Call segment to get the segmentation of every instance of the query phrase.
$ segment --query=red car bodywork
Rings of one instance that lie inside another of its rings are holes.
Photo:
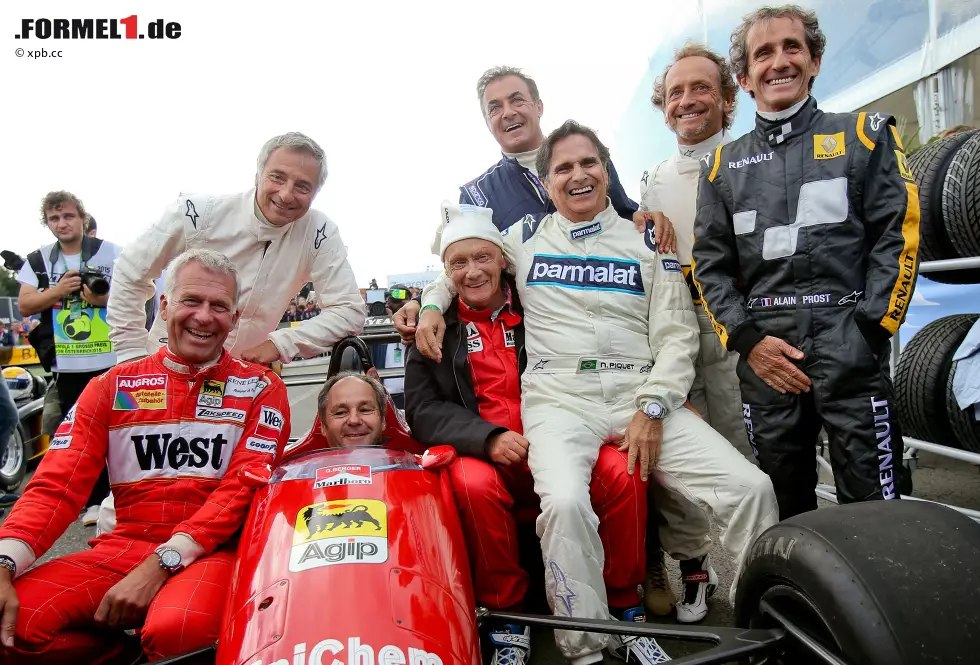
[[[471,574],[456,507],[445,472],[424,469],[418,456],[388,447],[328,450],[316,427],[298,444],[289,449],[266,487],[258,491],[244,529],[219,643],[215,665],[476,665],[480,660]],[[421,451],[389,409],[388,445]],[[436,466],[453,456],[450,450]]]

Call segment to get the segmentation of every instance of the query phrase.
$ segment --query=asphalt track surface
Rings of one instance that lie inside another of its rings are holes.
[[[914,496],[944,503],[980,510],[980,467],[926,453],[920,453],[918,467],[913,477],[915,487]],[[733,626],[733,611],[727,599],[727,590],[731,583],[733,571],[731,562],[726,553],[716,545],[710,555],[720,579],[719,591],[710,601],[710,611],[702,625]],[[86,548],[88,540],[94,536],[95,527],[84,527],[76,520],[40,562]],[[559,665],[566,662],[555,647],[551,632],[545,629],[534,629],[532,641],[532,665]],[[660,644],[674,657],[697,652],[707,647],[663,639]],[[294,425],[294,436],[301,434],[310,421],[305,419],[311,412],[303,413],[304,409],[297,409],[298,417]],[[667,559],[675,594],[680,594],[679,572],[676,563]],[[820,500],[820,509],[833,509],[834,504]],[[821,473],[821,482],[833,483],[828,473]],[[655,620],[667,624],[674,623],[672,618]],[[713,528],[713,541],[718,542],[717,528]],[[606,655],[606,662],[622,663]]]

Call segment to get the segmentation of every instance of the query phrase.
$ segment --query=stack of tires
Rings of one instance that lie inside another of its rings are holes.
[[[980,314],[956,314],[934,320],[916,333],[904,348],[895,372],[895,390],[904,435],[927,441],[980,453],[980,424],[974,416],[973,409],[960,410],[952,391],[958,365],[951,358]],[[919,188],[920,210],[919,262],[980,256],[980,130],[972,130],[935,141],[909,156],[908,165]],[[927,279],[948,284],[980,284],[980,268],[925,273]]]
[[[980,129],[955,134],[927,145],[908,157],[908,165],[918,186],[920,206],[920,230],[919,261],[931,261],[980,256]],[[953,284],[971,284],[980,282],[980,269],[931,272],[925,276],[935,281]]]
[[[980,315],[976,314],[958,314],[937,319],[923,327],[908,343],[903,350],[895,372],[895,391],[903,435],[938,444],[980,453],[980,422],[975,417],[973,409],[960,410],[952,391],[958,363],[952,362],[952,357]]]

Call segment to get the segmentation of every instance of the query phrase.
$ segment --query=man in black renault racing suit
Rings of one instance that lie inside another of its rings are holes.
[[[813,452],[821,425],[829,434],[831,458],[839,502],[897,498],[903,448],[888,370],[889,341],[905,318],[916,280],[919,231],[918,191],[909,170],[892,117],[877,113],[824,114],[809,93],[826,43],[814,13],[792,6],[760,9],[747,16],[732,36],[731,58],[741,86],[755,99],[758,109],[755,130],[705,157],[701,170],[693,252],[694,277],[721,343],[740,354],[738,369],[747,434],[762,468],[772,479],[782,519],[817,507],[814,489],[818,478]]]

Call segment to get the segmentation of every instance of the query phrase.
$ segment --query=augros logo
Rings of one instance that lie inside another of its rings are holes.
[[[579,289],[616,291],[638,295],[644,295],[644,290],[640,270],[640,265],[637,261],[613,258],[544,255],[535,255],[527,277],[527,285],[549,285]]]
[[[136,14],[123,18],[22,18],[20,32],[14,34],[15,39],[50,39],[73,40],[98,39],[179,39],[182,32],[180,23],[159,18],[141,22]]]

